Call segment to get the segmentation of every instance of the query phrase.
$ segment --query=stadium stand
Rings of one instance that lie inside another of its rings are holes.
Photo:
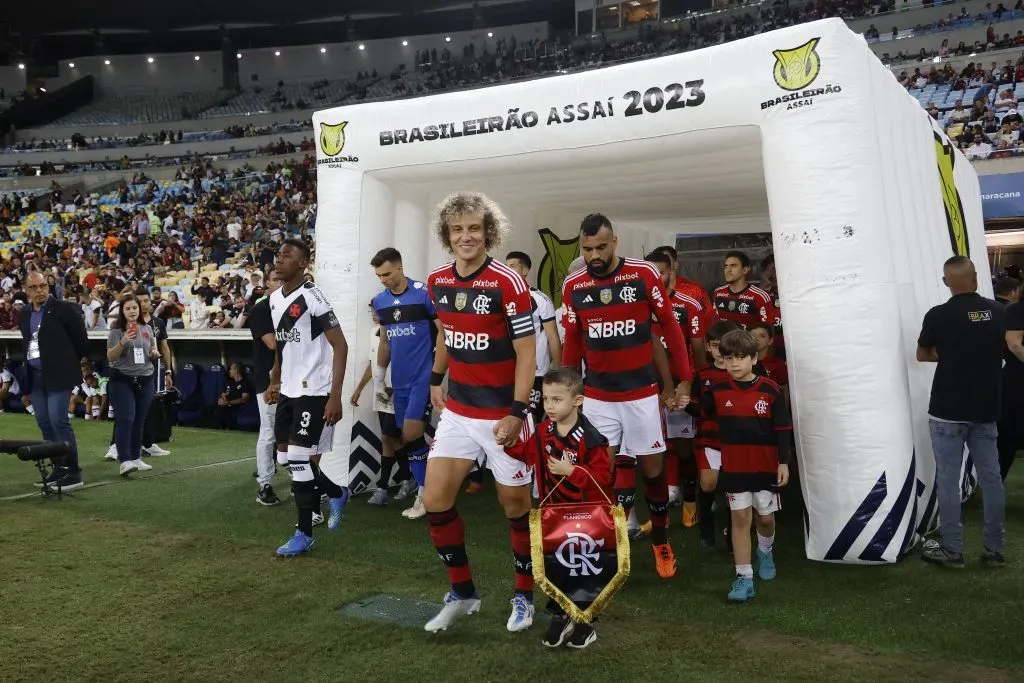
[[[891,13],[892,4],[853,0],[798,4],[766,3],[644,23],[628,31],[578,38],[570,44],[540,39],[528,41],[498,39],[491,50],[468,44],[460,50],[418,52],[411,69],[403,64],[384,76],[372,70],[359,73],[356,78],[295,83],[280,81],[273,87],[258,86],[235,93],[223,90],[155,96],[103,98],[56,121],[52,125],[126,124],[246,116],[271,112],[308,110],[352,102],[412,96],[549,75],[700,48],[823,17],[839,16],[851,21],[861,16],[903,25],[882,33],[872,22],[864,32],[867,41],[883,47],[925,37],[930,43],[916,54],[880,52],[880,58],[892,67],[915,61],[926,64],[902,71],[897,77],[927,109],[933,102],[945,127],[957,101],[969,106],[982,97],[994,105],[996,92],[1009,84],[1019,96],[1018,82],[1024,78],[1020,55],[1014,49],[1024,47],[1024,28],[1000,35],[997,26],[1024,21],[1022,5],[1010,9],[989,3],[973,14],[964,6],[930,22],[914,23],[915,11]],[[257,127],[232,124],[218,130],[84,138],[80,135],[58,140],[28,140],[0,150],[4,154],[52,149],[75,150],[214,142],[300,131],[305,123]],[[0,177],[174,166],[191,161],[176,154],[148,154],[144,157],[28,164],[0,164]],[[287,151],[283,142],[241,151],[229,146],[207,152],[199,161],[225,157],[238,159]],[[980,66],[972,62],[954,69],[948,60],[944,66],[933,60],[966,59],[985,52],[1007,63],[997,69],[994,64],[979,74]],[[967,126],[963,135],[953,135],[965,149],[973,143],[974,127]],[[957,40],[966,30],[975,41]],[[1002,72],[1009,67],[1014,72],[1012,81]],[[1017,140],[1007,148],[1014,153]]]
[[[54,121],[52,125],[56,126],[79,125],[120,125],[145,122],[168,122],[197,117],[199,113],[231,95],[231,91],[216,90],[195,93],[185,92],[172,95],[115,96],[102,98]]]

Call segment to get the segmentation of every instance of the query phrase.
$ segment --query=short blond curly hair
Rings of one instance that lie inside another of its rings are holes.
[[[498,204],[484,194],[476,192],[455,192],[444,198],[436,208],[434,225],[435,233],[443,248],[452,253],[448,224],[449,220],[455,216],[474,213],[481,214],[483,218],[485,234],[485,250],[490,251],[498,248],[511,230],[511,223]]]

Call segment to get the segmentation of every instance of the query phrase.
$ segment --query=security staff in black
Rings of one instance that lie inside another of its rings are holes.
[[[61,301],[51,296],[47,280],[40,271],[32,271],[26,279],[26,289],[31,303],[22,310],[19,322],[22,336],[26,347],[27,385],[36,420],[44,439],[48,442],[66,441],[70,446],[70,454],[61,462],[55,462],[55,468],[49,479],[49,483],[67,489],[83,486],[78,460],[77,444],[67,411],[72,391],[82,380],[80,360],[88,355],[88,336],[78,306]]]

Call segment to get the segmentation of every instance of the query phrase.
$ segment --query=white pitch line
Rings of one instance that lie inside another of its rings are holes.
[[[151,478],[162,476],[239,463],[254,460],[254,456],[249,457],[196,465],[170,470],[152,473],[134,480],[138,481],[144,481]],[[76,492],[113,484],[125,483],[132,480],[127,478],[119,478],[114,480],[105,480],[88,484],[68,492],[68,495],[72,495]],[[37,498],[41,496],[41,492],[37,491],[29,493],[0,498],[0,502],[15,501],[30,498]]]

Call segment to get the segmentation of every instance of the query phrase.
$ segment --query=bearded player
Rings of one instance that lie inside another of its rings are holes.
[[[668,492],[664,468],[665,445],[654,356],[662,351],[652,347],[652,317],[660,321],[671,368],[671,377],[663,374],[666,398],[677,406],[685,406],[689,399],[689,385],[692,375],[685,341],[656,267],[644,261],[616,256],[617,241],[610,221],[602,214],[592,214],[582,220],[580,240],[586,268],[568,275],[563,285],[566,335],[562,361],[565,366],[579,369],[582,360],[586,365],[583,413],[609,441],[615,464],[614,488],[618,500],[628,512],[632,510],[638,460],[645,480],[645,495],[652,521],[651,537],[658,574],[665,579],[674,576],[677,562],[666,537]],[[674,388],[672,375],[681,380]]]
[[[440,325],[430,382],[432,406],[442,414],[428,455],[424,498],[432,541],[448,572],[451,586],[440,612],[424,626],[429,633],[448,629],[459,617],[477,612],[481,606],[465,550],[465,526],[455,506],[458,489],[478,460],[487,466],[494,476],[498,498],[508,519],[515,567],[515,587],[507,630],[520,632],[533,625],[533,582],[528,518],[531,502],[532,469],[503,450],[529,434],[528,403],[536,365],[532,302],[529,287],[520,275],[486,253],[498,247],[511,226],[499,207],[484,194],[463,192],[449,195],[436,210],[435,227],[440,244],[455,256],[454,260],[428,275],[427,285]],[[441,386],[446,370],[449,374],[447,395]]]

